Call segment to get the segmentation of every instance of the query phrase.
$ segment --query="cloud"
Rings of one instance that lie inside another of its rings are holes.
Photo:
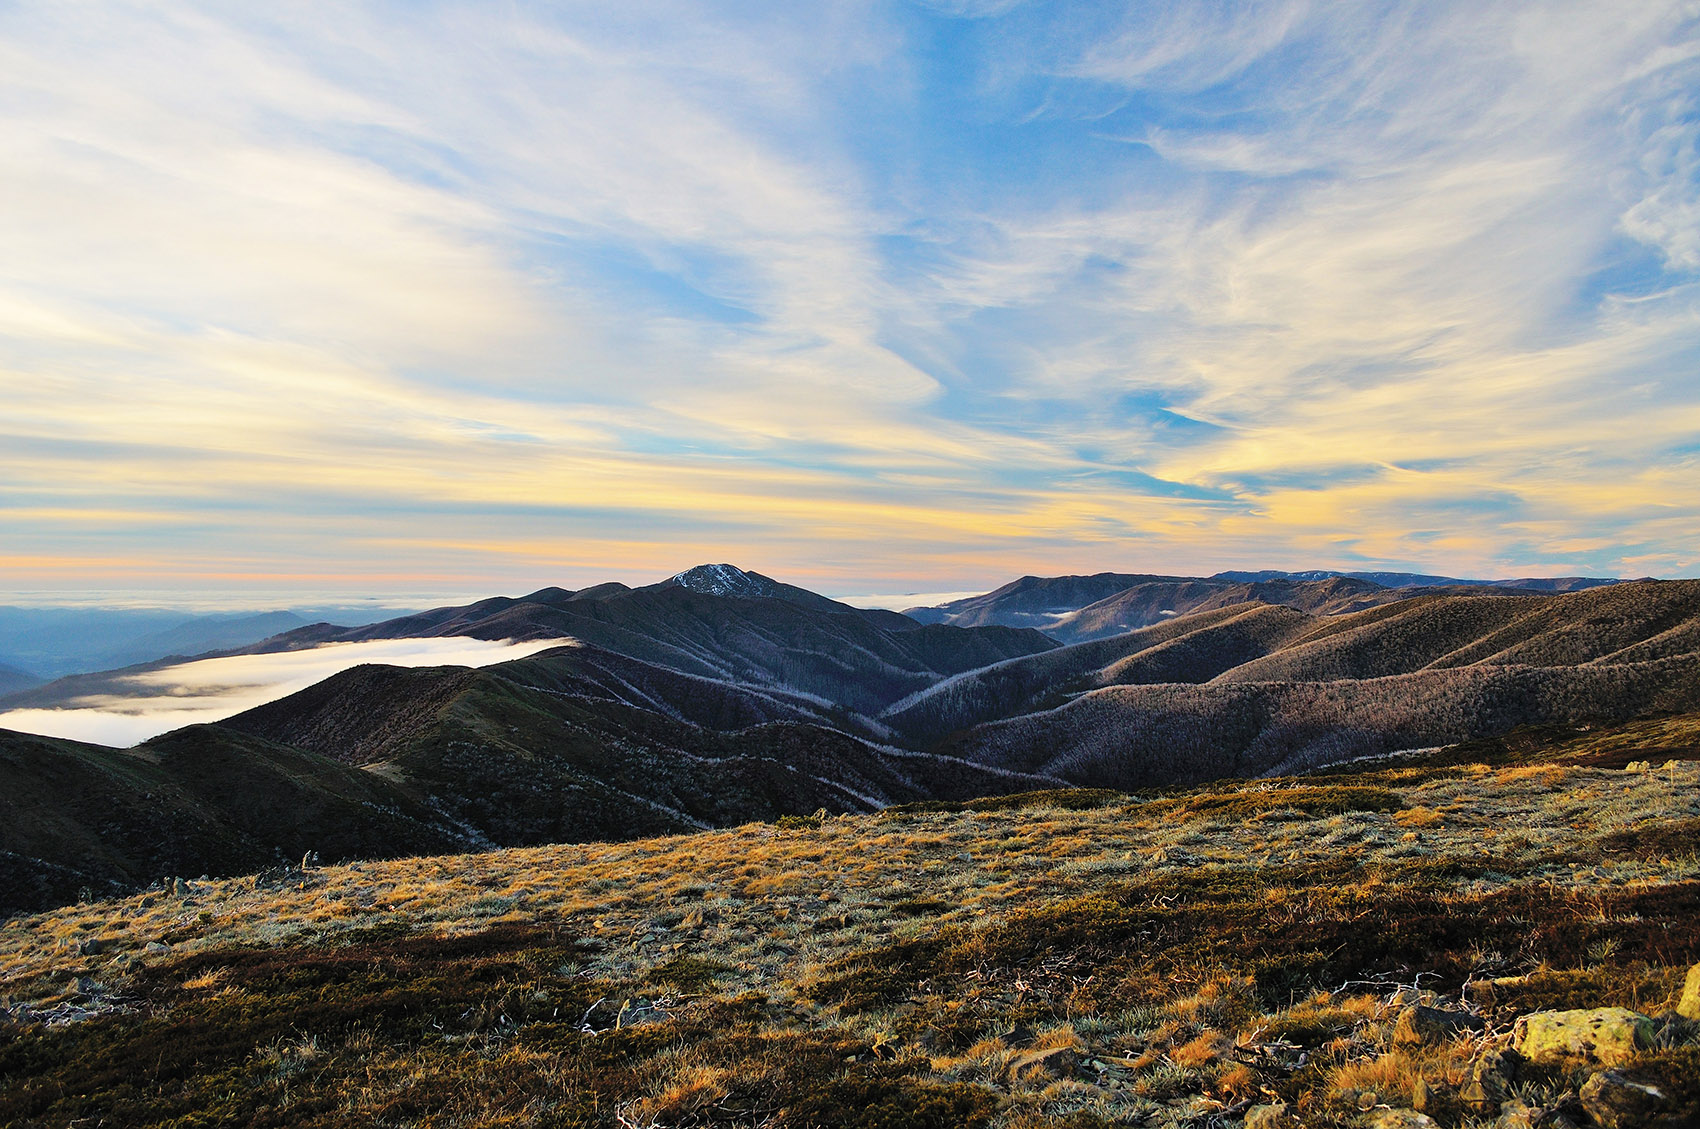
[[[0,727],[125,748],[182,726],[217,721],[296,692],[354,666],[371,663],[407,667],[438,666],[484,666],[526,657],[542,650],[567,644],[569,640],[489,641],[458,637],[386,640],[327,644],[301,651],[204,659],[113,678],[107,691],[70,700],[63,707],[0,711]]]
[[[1026,571],[1375,563],[1457,571],[1693,569],[1700,522],[1689,443],[1697,405],[1700,44],[1681,4],[1574,3],[1561,10],[1432,3],[1352,8],[1304,3],[684,5],[647,0],[610,10],[373,2],[284,9],[259,4],[13,5],[0,14],[0,484],[0,584],[299,586],[344,592],[654,578],[706,557],[843,587],[955,587]]]

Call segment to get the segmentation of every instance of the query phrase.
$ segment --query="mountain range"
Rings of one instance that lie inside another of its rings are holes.
[[[172,656],[186,657],[246,645],[312,621],[293,611],[192,615],[163,609],[47,607],[6,607],[0,607],[0,695],[26,685],[81,672],[100,671],[156,661]]]
[[[855,608],[731,565],[702,565],[655,585],[542,590],[350,628],[312,623],[238,649],[237,653],[286,652],[333,642],[463,635],[486,639],[564,640],[562,646],[484,669],[361,666],[217,724],[179,730],[125,750],[0,731],[0,907],[22,908],[145,883],[163,874],[240,873],[316,851],[327,860],[639,836],[798,815],[1075,785],[1124,789],[1303,770],[1407,748],[1441,745],[1534,723],[1587,723],[1700,707],[1700,581],[1459,584],[1390,588],[1361,577],[1182,578],[1124,574],[1022,579],[986,595],[908,614]],[[0,698],[2,706],[71,704],[91,683],[75,678]]]

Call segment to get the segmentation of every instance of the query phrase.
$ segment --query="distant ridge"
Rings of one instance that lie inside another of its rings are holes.
[[[1222,572],[1209,577],[1182,577],[1147,574],[1100,573],[1087,576],[1024,577],[989,592],[931,607],[911,607],[903,613],[921,622],[968,626],[1031,627],[1067,644],[1133,631],[1168,619],[1251,601],[1284,605],[1319,614],[1342,614],[1407,599],[1419,594],[1499,594],[1519,596],[1580,591],[1624,582],[1615,579],[1575,577],[1522,579],[1496,582],[1389,572],[1348,573],[1322,570],[1300,572],[1263,570]]]
[[[37,676],[12,666],[0,664],[0,696],[31,688],[41,684],[44,680]]]
[[[1616,578],[1577,577],[1525,578],[1493,580],[1466,579],[1432,575],[1395,572],[1314,570],[1291,572],[1272,570],[1253,571],[1226,571],[1215,574],[1211,579],[1248,583],[1280,580],[1317,581],[1335,577],[1363,580],[1387,588],[1472,586],[1505,588],[1557,593],[1576,591],[1624,582]]]

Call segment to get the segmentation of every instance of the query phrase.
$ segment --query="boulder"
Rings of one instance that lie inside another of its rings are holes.
[[[1527,1014],[1518,1019],[1513,1032],[1513,1046],[1532,1062],[1577,1059],[1607,1067],[1620,1065],[1632,1059],[1640,1049],[1650,1044],[1653,1034],[1653,1023],[1647,1016],[1622,1008],[1602,1008]]]
[[[1520,1101],[1512,1100],[1504,1103],[1498,1118],[1494,1123],[1494,1129],[1537,1129],[1541,1122],[1545,1111],[1537,1107],[1531,1107]]]
[[[1490,1049],[1471,1064],[1469,1077],[1459,1096],[1466,1105],[1477,1112],[1489,1114],[1499,1111],[1504,1103],[1512,1099],[1511,1087],[1517,1081],[1524,1059],[1516,1050]]]
[[[1411,1109],[1394,1108],[1376,1111],[1367,1122],[1371,1129],[1438,1129],[1438,1123],[1427,1115]]]
[[[1683,990],[1676,1010],[1679,1015],[1691,1020],[1700,1020],[1700,962],[1690,968],[1687,974]]]
[[[1255,1105],[1246,1111],[1243,1124],[1245,1129],[1296,1129],[1298,1122],[1290,1113],[1288,1105],[1282,1101],[1277,1103]]]
[[[1394,1045],[1443,1044],[1463,1032],[1481,1031],[1483,1021],[1465,1012],[1452,1011],[1419,1005],[1414,1005],[1403,1010],[1397,1020],[1393,1034]]]
[[[1009,1060],[1006,1069],[1008,1080],[1037,1084],[1043,1084],[1058,1078],[1071,1077],[1079,1065],[1079,1052],[1077,1046],[1065,1045],[1055,1047],[1034,1049],[1019,1053]]]
[[[1661,1108],[1667,1104],[1666,1095],[1655,1086],[1636,1081],[1615,1070],[1596,1072],[1580,1090],[1580,1099],[1588,1114],[1604,1129],[1634,1129],[1652,1124]]]

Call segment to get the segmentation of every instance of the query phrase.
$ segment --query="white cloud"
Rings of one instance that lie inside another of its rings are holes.
[[[434,586],[478,586],[500,559],[549,568],[668,572],[696,556],[772,552],[770,572],[840,561],[838,581],[914,558],[928,587],[1063,561],[1064,568],[1345,562],[1354,550],[1455,572],[1405,515],[1410,498],[1454,499],[1476,555],[1507,528],[1522,568],[1568,563],[1573,545],[1610,543],[1597,508],[1567,509],[1590,479],[1619,483],[1622,520],[1623,561],[1685,552],[1671,529],[1700,530],[1700,511],[1674,488],[1692,469],[1667,455],[1691,425],[1700,238],[1694,111],[1698,44],[1681,4],[1318,4],[934,5],[938,26],[926,10],[869,3],[714,7],[650,0],[608,8],[351,4],[13,5],[0,14],[0,368],[8,403],[0,454],[0,569],[124,571],[130,545],[158,576],[211,571],[280,582],[314,567],[346,579],[387,575],[394,546],[415,546]],[[181,518],[169,534],[96,535],[124,508]],[[31,508],[89,518],[75,539],[17,517]],[[1119,470],[1173,480],[1172,495],[1113,478]],[[1121,404],[1144,396],[1177,410],[1160,420]]]
[[[60,708],[0,711],[0,727],[124,748],[185,725],[214,722],[296,692],[354,666],[371,663],[405,667],[442,666],[480,667],[526,657],[549,648],[570,644],[570,640],[494,641],[454,637],[386,640],[328,644],[300,651],[205,659],[115,678],[109,691],[70,701]]]

